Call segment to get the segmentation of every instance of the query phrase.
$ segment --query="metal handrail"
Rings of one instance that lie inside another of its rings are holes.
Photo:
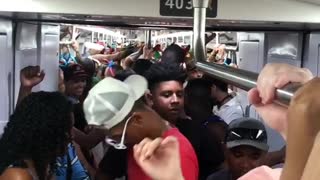
[[[247,91],[255,87],[256,87],[257,83],[258,74],[249,71],[238,69],[233,68],[222,65],[205,62],[197,62],[197,66],[200,70],[213,77],[240,88]],[[281,89],[277,89],[276,94],[276,103],[286,106],[289,105],[290,101],[294,94],[301,85],[295,83],[291,83]]]
[[[208,6],[209,0],[193,0],[194,14],[193,36],[194,40],[193,39],[194,54],[196,65],[200,70],[213,77],[221,80],[227,83],[248,91],[252,88],[256,87],[257,83],[258,74],[252,72],[234,68],[228,67],[224,65],[220,65],[206,62],[205,34],[206,16],[206,10]],[[292,83],[281,89],[277,89],[276,94],[276,103],[287,106],[294,94],[301,85]]]

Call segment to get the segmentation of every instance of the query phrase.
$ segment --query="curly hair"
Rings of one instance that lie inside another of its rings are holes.
[[[160,63],[156,63],[154,64],[145,72],[144,77],[147,79],[149,88],[152,91],[156,85],[157,85],[162,82],[169,81],[177,81],[181,83],[184,83],[186,79],[186,74],[183,70],[178,64],[172,63],[166,63],[162,62]]]
[[[89,58],[86,58],[81,61],[79,61],[79,64],[82,65],[83,69],[85,70],[89,77],[95,76],[94,75],[96,71],[96,67],[94,61]]]
[[[40,180],[45,180],[48,176],[47,171],[49,166],[49,175],[53,175],[55,168],[55,162],[57,157],[64,154],[70,141],[72,124],[72,106],[63,95],[57,92],[36,92],[38,93],[33,93],[24,99],[16,108],[8,123],[0,140],[0,174],[2,174],[9,165],[17,165],[18,167],[27,168],[27,166],[24,160],[32,160],[34,164],[36,172]]]
[[[114,78],[118,80],[123,81],[130,76],[136,74],[133,70],[129,69],[124,70],[120,71],[115,74]]]
[[[203,79],[192,79],[194,80],[190,80],[185,88],[185,95],[187,96],[194,101],[197,101],[202,102],[205,100],[209,100],[211,95],[211,88],[212,84],[209,80]]]
[[[167,47],[163,53],[162,58],[161,58],[163,62],[170,63],[181,63],[185,61],[186,52],[178,45],[174,44],[173,44],[168,47]]]
[[[218,79],[213,78],[205,74],[203,77],[203,79],[205,79],[209,81],[210,83],[211,81],[211,84],[215,85],[217,88],[224,92],[228,92],[228,84]]]
[[[142,59],[138,59],[133,65],[132,68],[137,74],[142,75],[151,67],[153,63],[149,60]]]

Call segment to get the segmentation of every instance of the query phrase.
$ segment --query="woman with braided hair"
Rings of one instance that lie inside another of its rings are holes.
[[[8,123],[0,140],[0,180],[46,180],[51,178],[55,172],[55,165],[57,157],[65,154],[68,144],[71,140],[71,129],[73,125],[72,106],[62,94],[55,92],[36,92],[38,93],[33,93],[22,100],[15,110]]]

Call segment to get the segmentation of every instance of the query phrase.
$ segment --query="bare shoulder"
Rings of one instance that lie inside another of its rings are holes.
[[[10,180],[8,179],[13,180],[33,180],[33,178],[27,170],[22,168],[9,168],[5,170],[0,177],[0,180]]]

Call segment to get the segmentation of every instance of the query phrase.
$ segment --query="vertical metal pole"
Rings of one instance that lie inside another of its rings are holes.
[[[72,41],[75,41],[76,39],[75,35],[76,33],[76,26],[72,26],[73,30],[72,31]]]
[[[149,49],[152,48],[151,39],[151,30],[146,30],[145,33],[145,40],[146,44]]]
[[[209,0],[193,0],[194,16],[193,37],[194,55],[195,59],[197,62],[206,60],[206,56],[205,39],[206,18],[206,10],[208,6]]]
[[[93,44],[94,40],[94,31],[92,31],[91,41]]]
[[[219,33],[216,33],[216,44],[219,44],[219,35],[220,37]]]

